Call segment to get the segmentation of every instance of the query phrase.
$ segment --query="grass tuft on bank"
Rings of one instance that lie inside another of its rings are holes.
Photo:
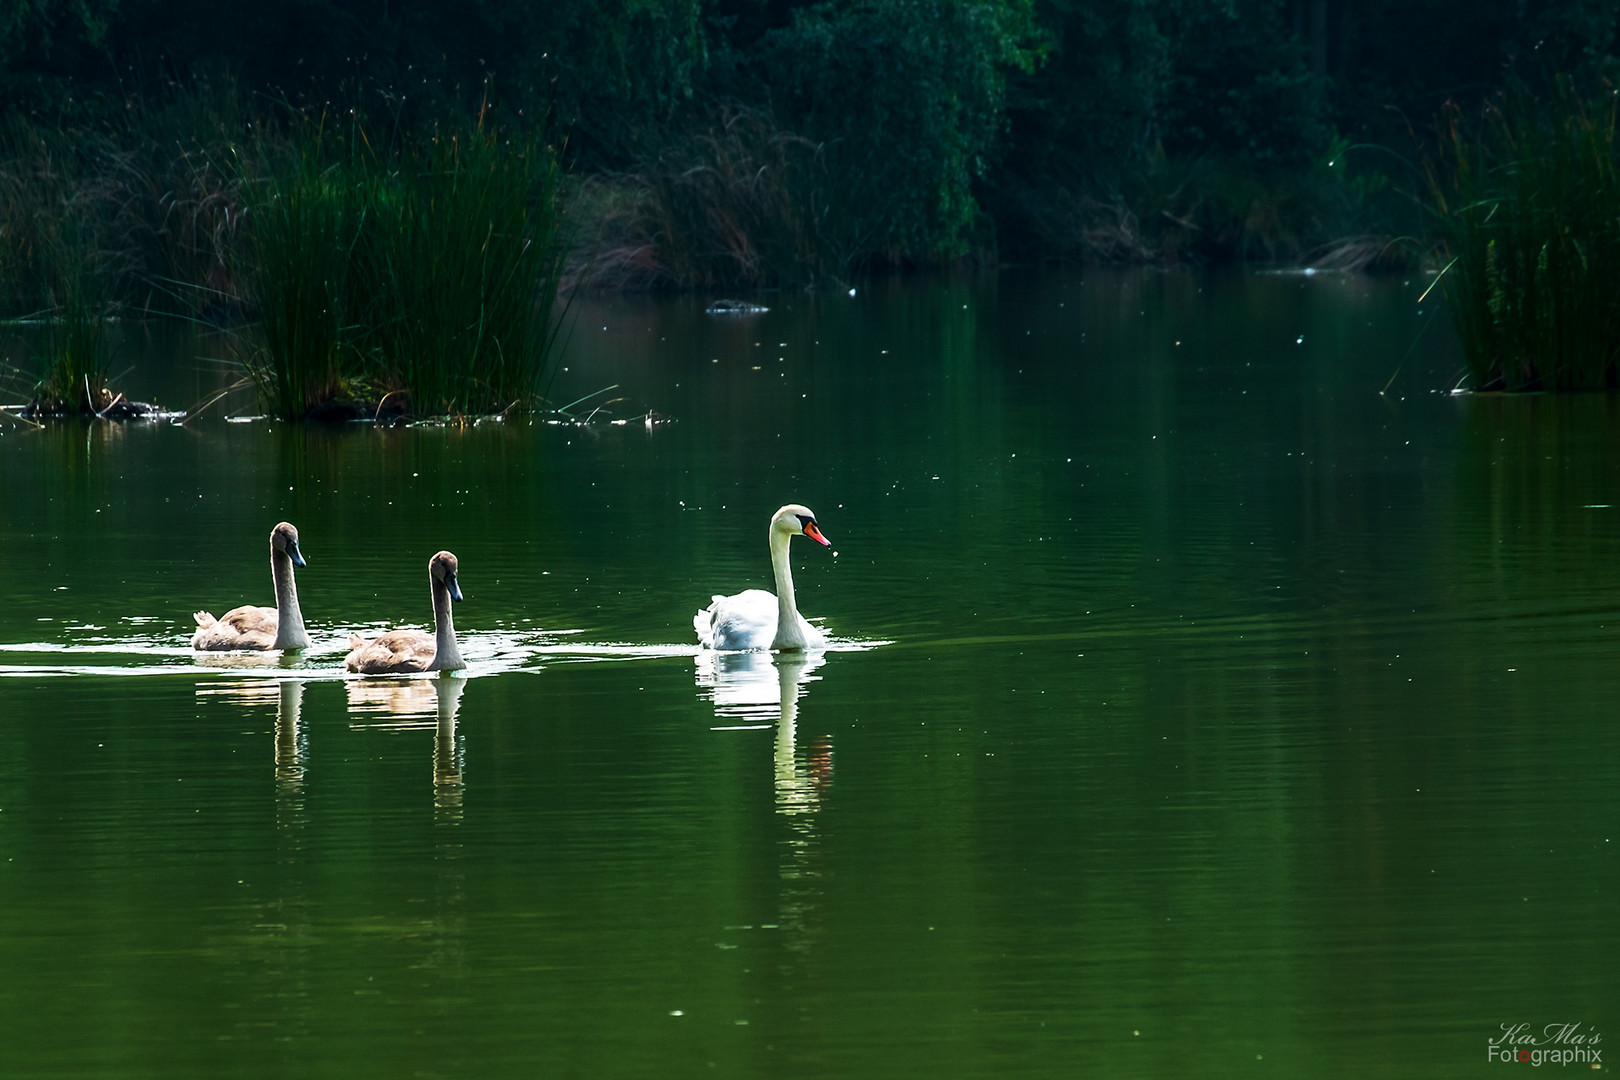
[[[358,125],[335,132],[319,116],[304,123],[299,154],[248,183],[248,238],[240,278],[257,323],[242,334],[241,358],[274,414],[290,419],[390,414],[422,416],[491,414],[532,406],[540,397],[555,345],[555,311],[563,252],[556,159],[540,143],[508,138],[479,124],[462,131],[383,146]]]
[[[1429,182],[1443,245],[1439,283],[1449,303],[1475,387],[1516,391],[1613,389],[1620,386],[1620,210],[1620,183],[1615,160],[1616,93],[1581,96],[1567,81],[1545,102],[1520,89],[1488,104],[1476,119],[1453,108],[1445,114],[1434,158],[1429,163]]]

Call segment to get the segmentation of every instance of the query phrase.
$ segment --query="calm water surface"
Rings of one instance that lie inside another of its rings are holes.
[[[182,425],[0,425],[0,972],[4,1076],[1259,1076],[1478,1076],[1504,1023],[1619,1034],[1620,400],[1449,396],[1460,365],[1443,311],[1414,283],[1354,277],[1010,274],[774,300],[759,318],[706,317],[700,301],[580,301],[554,398],[606,405],[589,425],[331,430],[227,420],[253,410],[237,396]],[[712,592],[769,586],[765,522],[787,500],[812,506],[838,554],[799,540],[792,549],[800,606],[835,636],[835,649],[800,660],[697,655],[689,619]],[[279,664],[200,663],[188,649],[192,610],[271,602],[265,538],[282,517],[302,531],[300,595],[316,648]],[[440,547],[461,557],[464,678],[351,681],[338,673],[347,633],[430,620],[424,563]],[[218,343],[157,328],[129,333],[127,391],[187,409],[225,382]]]

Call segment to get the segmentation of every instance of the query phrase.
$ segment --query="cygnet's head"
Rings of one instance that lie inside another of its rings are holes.
[[[431,558],[429,565],[430,574],[433,580],[442,584],[454,601],[461,601],[463,597],[457,580],[458,562],[455,555],[447,551],[440,551]]]
[[[275,526],[269,538],[273,552],[279,551],[286,554],[294,566],[301,567],[306,566],[306,562],[300,552],[297,529],[290,523],[283,521]]]
[[[821,532],[812,511],[800,504],[790,504],[778,510],[772,520],[772,528],[792,534],[804,535],[825,546],[830,546],[830,542]]]

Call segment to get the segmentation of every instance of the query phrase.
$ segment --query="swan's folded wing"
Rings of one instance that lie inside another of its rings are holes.
[[[230,626],[240,634],[247,635],[267,633],[273,637],[278,625],[278,613],[276,609],[250,605],[244,605],[227,612],[217,622]]]
[[[699,640],[708,647],[723,651],[735,651],[771,648],[775,633],[778,609],[777,598],[769,592],[753,589],[731,596],[715,596],[707,613],[711,621],[709,637],[705,640],[703,630],[699,625]]]
[[[192,640],[193,649],[208,651],[251,650],[266,650],[272,647],[277,627],[277,614],[276,609],[245,605],[232,609],[216,620],[207,611],[194,614],[199,627]]]
[[[351,652],[345,663],[348,670],[371,674],[414,672],[427,670],[434,660],[436,653],[435,638],[420,631],[405,630],[389,632]]]

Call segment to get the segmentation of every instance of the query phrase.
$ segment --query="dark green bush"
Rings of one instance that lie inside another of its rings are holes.
[[[734,106],[716,108],[703,131],[667,144],[629,173],[593,178],[582,187],[574,202],[589,225],[590,260],[575,272],[590,284],[634,288],[658,287],[739,289],[804,284],[846,276],[860,251],[851,245],[849,227],[837,217],[824,146],[781,129],[770,114]]]

